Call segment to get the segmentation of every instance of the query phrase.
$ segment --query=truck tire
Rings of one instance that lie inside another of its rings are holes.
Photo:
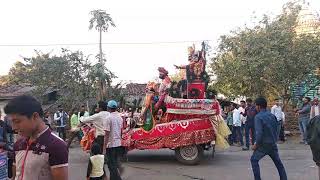
[[[193,165],[200,164],[198,163],[202,160],[204,152],[203,147],[199,145],[191,145],[189,146],[185,146],[176,148],[175,151],[175,155],[177,160],[182,163],[188,165]]]

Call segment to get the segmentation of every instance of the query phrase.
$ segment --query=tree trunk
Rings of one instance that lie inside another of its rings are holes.
[[[99,31],[100,34],[99,39],[99,59],[100,57],[99,61],[102,65],[103,64],[102,49],[102,29],[100,26]]]
[[[99,93],[98,100],[100,101],[104,100],[106,88],[105,85],[105,80],[100,77],[99,78],[99,82],[98,95]],[[102,29],[100,26],[99,31],[99,62],[101,65],[103,69],[102,69],[104,72],[104,67],[105,65],[103,60],[102,43]]]
[[[283,110],[286,111],[287,111],[288,105],[291,98],[290,94],[289,93],[289,87],[287,86],[285,86],[283,91],[283,95],[282,96],[284,101],[283,104]]]

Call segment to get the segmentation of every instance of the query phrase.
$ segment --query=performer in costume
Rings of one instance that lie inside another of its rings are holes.
[[[156,92],[157,88],[157,84],[154,82],[150,82],[147,84],[146,91],[146,95],[139,120],[138,119],[137,125],[141,126],[144,130],[148,131],[152,129],[154,127],[155,123],[155,112],[156,114],[155,107],[155,100],[157,99]]]
[[[181,78],[181,79],[178,83],[178,88],[180,93],[180,97],[184,99],[187,99],[187,83],[186,74],[186,70],[184,69],[180,69],[179,75]]]
[[[205,50],[205,44],[203,41],[202,46],[202,50],[200,51],[195,51],[195,46],[193,45],[192,47],[188,47],[188,58],[189,64],[187,65],[180,65],[182,66],[173,65],[178,69],[186,69],[186,77],[189,83],[194,82],[192,81],[198,80],[202,81],[206,83],[206,85],[205,90],[207,87],[207,85],[209,81],[209,77],[206,71],[205,70],[206,66],[206,62],[205,55],[206,57]]]
[[[164,113],[165,111],[164,100],[167,95],[168,95],[171,84],[171,80],[169,76],[168,77],[168,72],[165,68],[161,67],[158,68],[159,74],[159,78],[163,80],[162,81],[159,88],[159,99],[157,103],[155,105],[155,109],[156,113],[160,107]]]

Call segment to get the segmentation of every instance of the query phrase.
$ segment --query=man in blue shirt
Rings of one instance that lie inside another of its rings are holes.
[[[254,122],[255,123],[256,141],[252,148],[254,151],[251,157],[251,162],[252,168],[254,175],[255,180],[261,180],[259,162],[264,156],[268,155],[273,161],[278,171],[281,180],[287,180],[287,177],[285,169],[280,159],[278,152],[277,144],[278,136],[278,130],[277,132],[278,123],[276,117],[265,109],[267,108],[267,103],[266,99],[261,97],[262,98],[257,98],[255,102],[258,113],[255,117]]]
[[[306,139],[307,137],[307,126],[309,122],[310,118],[311,105],[310,104],[311,99],[309,97],[305,97],[304,99],[303,97],[303,105],[301,109],[296,111],[299,115],[298,118],[299,128],[302,138],[301,144],[305,144],[307,145]]]

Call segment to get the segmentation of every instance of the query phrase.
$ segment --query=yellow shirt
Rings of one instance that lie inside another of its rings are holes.
[[[99,177],[103,176],[104,172],[103,170],[104,164],[104,155],[102,155],[98,154],[100,155],[95,155],[90,157],[90,159],[92,166],[92,170],[90,176],[91,177]]]

